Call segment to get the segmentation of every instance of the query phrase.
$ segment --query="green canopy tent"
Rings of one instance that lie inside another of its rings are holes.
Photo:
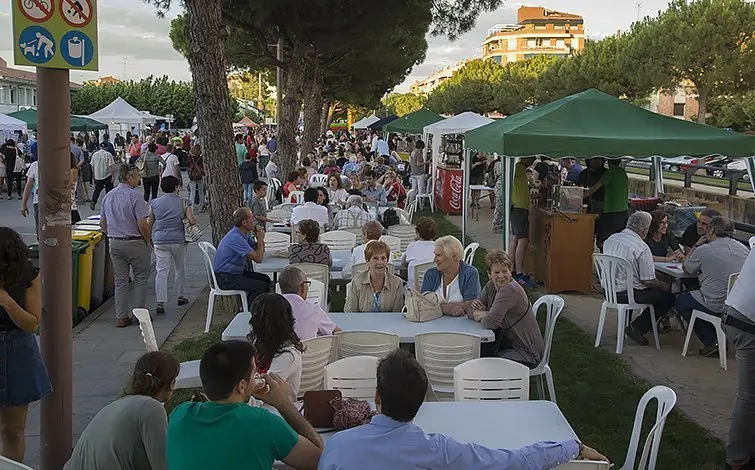
[[[103,130],[109,127],[105,124],[90,118],[72,115],[71,116],[70,129],[74,131],[84,131]],[[37,129],[37,110],[33,109],[27,109],[7,114],[10,116],[23,121],[26,122],[29,129]]]
[[[422,134],[425,126],[435,123],[444,119],[443,117],[424,108],[401,117],[385,125],[382,129],[386,132],[392,133],[415,134]]]
[[[661,158],[681,155],[700,156],[719,154],[735,157],[752,157],[755,153],[755,137],[661,115],[638,107],[595,89],[591,89],[538,107],[523,111],[509,117],[467,132],[464,139],[467,148],[512,157],[544,155],[554,158],[569,156],[578,157],[604,156],[610,158],[643,158],[652,157],[655,169],[657,192],[663,192]],[[503,158],[504,227],[508,227],[510,190],[513,172],[512,158]],[[748,158],[748,169],[752,181],[755,165],[752,158]],[[504,237],[504,246],[508,246],[508,237]]]

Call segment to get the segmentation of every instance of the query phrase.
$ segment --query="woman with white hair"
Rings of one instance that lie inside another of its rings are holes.
[[[463,261],[463,246],[457,238],[449,235],[437,239],[435,243],[434,261],[437,267],[429,269],[426,273],[423,281],[422,292],[436,292],[440,297],[442,304],[441,308],[444,314],[455,316],[463,316],[474,300],[478,297],[481,288],[477,269]]]

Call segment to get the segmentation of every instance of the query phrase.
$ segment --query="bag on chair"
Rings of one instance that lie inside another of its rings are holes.
[[[303,414],[305,419],[315,428],[333,428],[333,423],[335,411],[341,408],[342,394],[340,390],[319,390],[317,391],[306,391],[303,397]]]
[[[413,289],[407,289],[405,299],[406,307],[407,311],[403,314],[409,321],[418,322],[424,322],[433,320],[442,317],[442,313],[440,300],[438,296],[435,292],[427,292],[421,293]]]

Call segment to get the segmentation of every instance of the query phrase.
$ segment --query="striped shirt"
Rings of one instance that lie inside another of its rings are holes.
[[[368,222],[374,220],[369,213],[356,206],[352,206],[347,209],[339,211],[336,215],[333,223],[332,228],[338,229],[363,227]]]
[[[633,288],[636,290],[642,290],[647,288],[642,282],[656,279],[655,266],[650,249],[647,245],[637,233],[629,229],[625,229],[622,231],[612,235],[605,241],[603,249],[605,254],[620,257],[628,261],[633,269]],[[617,290],[621,292],[627,291],[627,275],[620,269],[616,276]]]

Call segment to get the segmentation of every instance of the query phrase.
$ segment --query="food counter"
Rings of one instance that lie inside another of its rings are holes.
[[[461,214],[463,201],[463,170],[459,168],[450,167],[438,164],[435,185],[435,206],[441,211],[447,214]]]
[[[536,280],[543,282],[548,293],[557,293],[571,291],[588,294],[592,289],[592,255],[594,251],[594,230],[595,214],[567,214],[545,208],[531,207],[530,212],[530,243],[526,254],[525,265],[526,272],[532,273]]]

